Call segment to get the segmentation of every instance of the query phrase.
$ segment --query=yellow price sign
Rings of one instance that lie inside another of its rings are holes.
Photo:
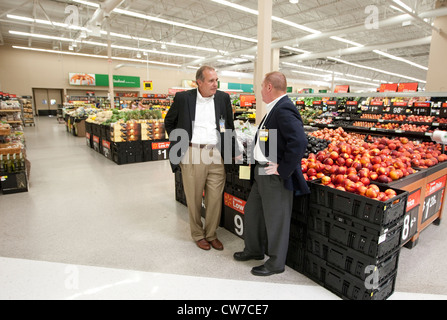
[[[153,82],[151,81],[144,81],[144,90],[147,91],[152,91],[153,89]]]

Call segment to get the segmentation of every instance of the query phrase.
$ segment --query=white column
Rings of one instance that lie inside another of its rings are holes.
[[[266,105],[262,100],[261,89],[262,89],[261,85],[265,74],[272,71],[272,52],[271,48],[272,38],[272,0],[263,0],[258,2],[258,9],[259,13],[258,18],[258,44],[256,65],[255,71],[254,88],[256,96],[256,123],[259,125],[266,112]]]
[[[111,41],[110,38],[110,30],[108,30],[108,68],[109,88],[109,97],[112,109],[115,108],[114,97],[114,93],[113,74],[112,55]]]
[[[272,48],[271,58],[272,62],[271,63],[271,71],[279,71],[280,63],[280,48],[274,48],[273,50]]]

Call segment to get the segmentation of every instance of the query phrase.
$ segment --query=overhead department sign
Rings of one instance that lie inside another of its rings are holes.
[[[102,74],[97,74],[75,73],[69,73],[69,81],[70,85],[81,86],[102,86],[109,87],[109,79],[108,75]],[[119,87],[140,88],[140,77],[113,75],[113,83],[114,87]]]

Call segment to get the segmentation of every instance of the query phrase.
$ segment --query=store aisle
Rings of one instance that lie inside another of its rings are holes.
[[[243,241],[223,228],[218,229],[218,235],[225,247],[224,252],[199,250],[189,236],[187,208],[175,201],[173,176],[168,161],[161,161],[119,166],[87,147],[84,139],[74,137],[65,131],[65,126],[57,123],[56,118],[39,117],[36,121],[36,127],[26,127],[27,150],[31,165],[30,192],[12,195],[0,195],[0,267],[0,298],[83,299],[131,298],[140,299],[203,299],[204,291],[212,299],[335,299],[338,298],[297,272],[289,268],[282,274],[266,278],[253,277],[249,270],[260,263],[255,261],[243,263],[233,261],[233,252],[243,249]],[[438,258],[445,255],[447,250],[443,244],[447,240],[446,223],[432,227],[421,238],[418,246],[412,250],[404,249],[401,255],[395,297],[410,299],[427,298],[432,293],[443,299],[447,293],[447,278],[442,272],[447,266],[447,262]],[[78,287],[66,285],[78,274]]]

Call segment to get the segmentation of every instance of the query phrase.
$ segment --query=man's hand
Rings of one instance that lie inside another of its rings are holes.
[[[267,175],[279,175],[278,170],[277,172],[278,166],[278,164],[277,163],[269,162],[268,165],[269,166],[265,168],[265,171]]]

